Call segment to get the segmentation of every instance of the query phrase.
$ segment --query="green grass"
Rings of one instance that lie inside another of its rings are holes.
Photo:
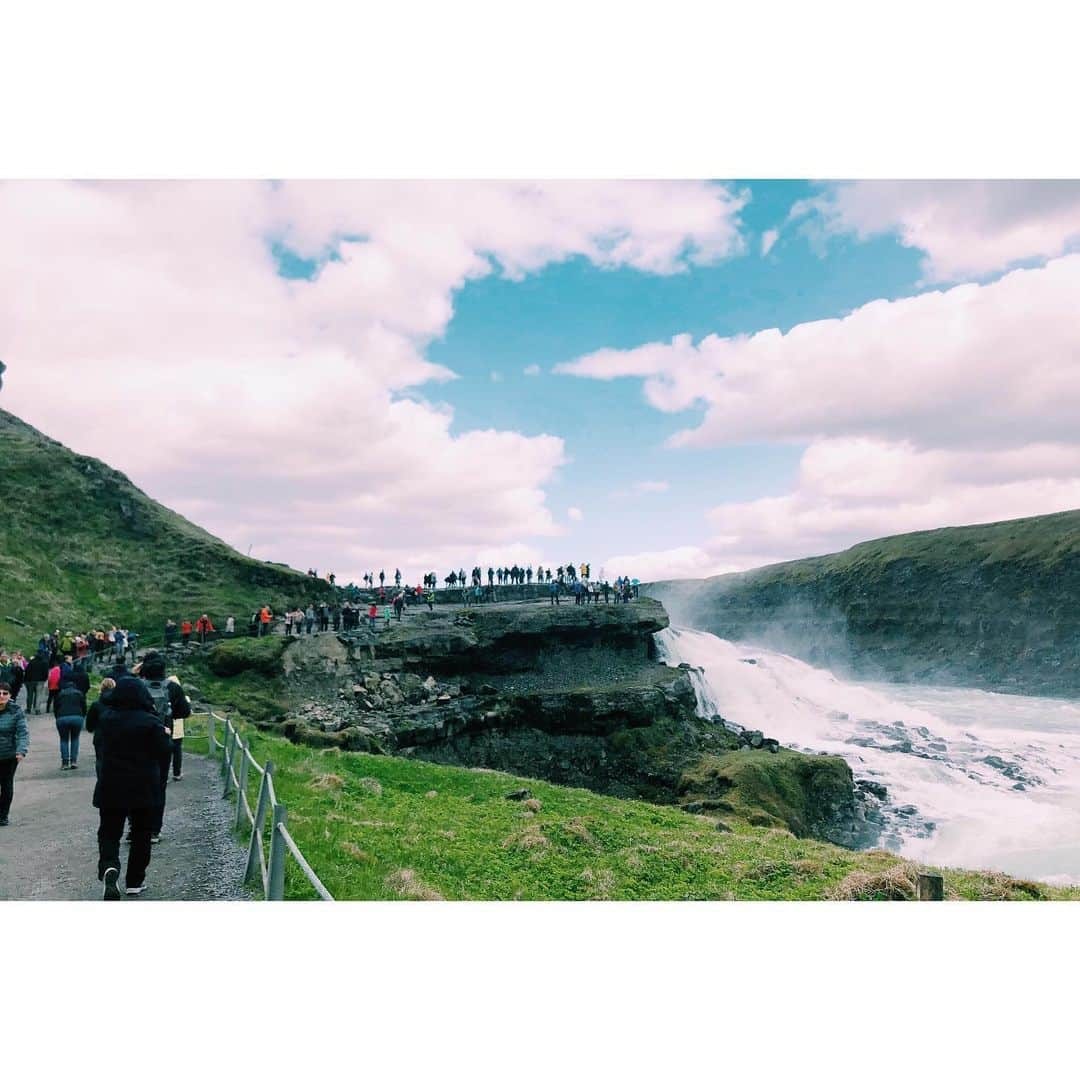
[[[718,832],[712,819],[646,803],[618,799],[485,770],[469,770],[404,759],[295,746],[276,735],[244,729],[257,761],[274,760],[276,794],[287,805],[289,831],[325,885],[337,899],[612,900],[738,899],[747,900],[875,899],[912,890],[917,867],[885,852],[854,852],[827,844],[797,839],[786,831],[735,824],[732,832]],[[945,870],[947,896],[957,899],[1077,898],[1078,892],[1023,882],[999,874]],[[315,898],[314,891],[290,859],[286,890],[289,899]],[[527,786],[534,801],[508,801],[506,793]],[[199,750],[203,720],[191,720],[192,750]],[[254,774],[249,778],[248,799],[254,807],[259,785]]]
[[[122,475],[93,458],[79,456],[0,409],[0,452],[4,481],[4,513],[0,519],[0,642],[6,647],[31,647],[45,629],[80,630],[121,624],[136,629],[147,642],[161,638],[166,617],[194,619],[206,611],[220,628],[230,613],[243,628],[252,611],[268,600],[276,610],[328,591],[329,587],[296,571],[243,556],[192,523],[149,498]]]

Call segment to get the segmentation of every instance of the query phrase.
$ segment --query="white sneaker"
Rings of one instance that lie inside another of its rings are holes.
[[[148,889],[148,884],[144,882],[144,883],[138,886],[127,886],[125,890],[127,896],[140,895]]]

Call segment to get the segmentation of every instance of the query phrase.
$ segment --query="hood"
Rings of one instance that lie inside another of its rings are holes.
[[[112,708],[124,710],[142,710],[152,714],[156,713],[155,703],[146,685],[139,679],[127,676],[120,679],[115,687],[108,696],[107,705]]]

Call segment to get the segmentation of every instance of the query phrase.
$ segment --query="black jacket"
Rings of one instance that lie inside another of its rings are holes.
[[[90,687],[89,674],[79,665],[69,677],[75,685],[84,695],[89,693]]]
[[[120,680],[97,719],[96,730],[99,737],[100,775],[94,790],[93,805],[99,808],[122,809],[148,808],[160,805],[163,797],[160,783],[162,759],[171,748],[170,739],[155,711],[153,700],[141,680],[128,677]]]
[[[56,718],[73,716],[84,717],[86,713],[86,701],[84,693],[76,686],[69,683],[61,688],[54,700],[53,712]]]
[[[88,708],[85,721],[85,730],[93,735],[93,744],[96,754],[100,754],[101,735],[100,730],[100,721],[111,695],[106,690]]]
[[[37,652],[30,660],[26,672],[26,678],[27,682],[44,682],[47,680],[49,667],[48,658]]]

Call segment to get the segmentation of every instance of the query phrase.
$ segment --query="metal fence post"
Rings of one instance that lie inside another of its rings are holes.
[[[265,821],[269,798],[269,784],[273,769],[272,762],[267,761],[261,781],[248,852],[248,858],[244,878],[245,883],[251,883],[257,871],[261,875],[260,853],[262,840],[261,833]],[[266,882],[261,882],[265,894]]]
[[[272,831],[270,849],[269,881],[266,899],[271,900],[283,900],[284,894],[284,876],[286,852],[286,847],[284,839],[280,832],[279,825],[285,826],[287,819],[287,813],[284,805],[279,803],[273,807]]]
[[[238,778],[237,785],[237,803],[234,827],[240,828],[241,822],[245,820],[244,805],[244,799],[247,789],[248,763],[248,752],[243,742],[238,735],[237,742],[240,755],[237,773]]]
[[[212,761],[215,756],[214,712],[210,710],[207,717],[208,745],[208,756]]]

